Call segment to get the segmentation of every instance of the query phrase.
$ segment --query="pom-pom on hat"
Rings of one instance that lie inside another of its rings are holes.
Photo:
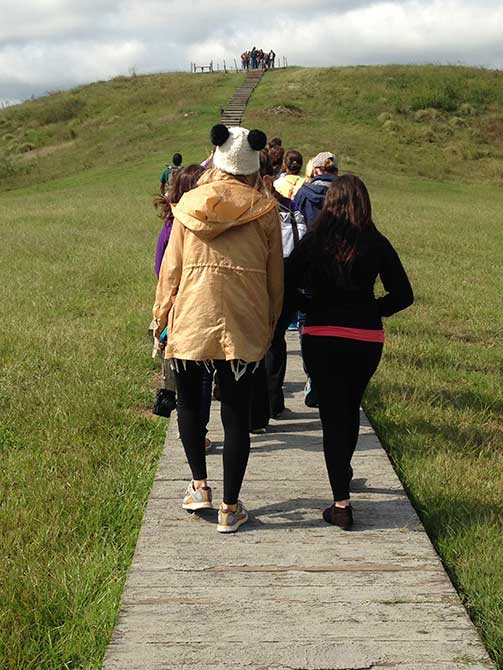
[[[232,127],[228,128],[222,124],[218,124],[211,129],[211,142],[216,147],[213,158],[213,165],[225,172],[235,175],[249,175],[259,171],[260,166],[259,155],[260,150],[266,147],[267,141],[266,135],[261,130],[250,130],[240,127]]]

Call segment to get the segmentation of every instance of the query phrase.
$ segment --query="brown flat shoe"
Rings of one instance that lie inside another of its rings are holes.
[[[348,530],[352,527],[353,523],[352,507],[350,505],[343,508],[337,506],[334,504],[323,511],[323,518],[326,522],[339,527],[344,530]]]

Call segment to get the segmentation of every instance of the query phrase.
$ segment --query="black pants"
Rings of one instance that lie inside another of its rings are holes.
[[[266,428],[269,423],[270,415],[268,387],[268,383],[265,364],[263,359],[257,368],[254,372],[252,378],[252,385],[250,409],[250,418],[249,425],[251,430]]]
[[[223,455],[224,485],[223,501],[227,504],[235,504],[238,499],[248,460],[250,449],[249,422],[249,413],[253,365],[249,365],[242,377],[236,381],[229,362],[214,361],[218,375],[221,399],[221,416],[224,429],[224,451]],[[201,416],[201,403],[202,397],[201,388],[205,366],[188,360],[185,367],[180,361],[175,375],[177,390],[177,409],[179,429],[182,441],[192,474],[193,480],[207,479],[205,446],[204,446],[205,430]]]
[[[287,346],[285,338],[285,334],[295,312],[284,307],[281,315],[278,321],[270,348],[266,356],[265,361],[266,366],[270,409],[270,413],[273,417],[282,412],[285,408],[283,386],[286,372],[287,362]]]
[[[328,474],[335,501],[345,500],[349,498],[350,464],[357,443],[360,423],[360,405],[366,387],[379,364],[383,347],[381,343],[359,341],[342,338],[304,335],[302,349],[306,366],[319,395],[319,408],[323,431],[323,447]]]

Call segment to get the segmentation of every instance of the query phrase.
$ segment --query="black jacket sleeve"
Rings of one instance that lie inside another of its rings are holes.
[[[379,274],[387,295],[377,299],[380,316],[386,317],[406,308],[412,304],[414,300],[413,291],[410,283],[404,268],[397,253],[388,239],[382,236],[382,260]]]

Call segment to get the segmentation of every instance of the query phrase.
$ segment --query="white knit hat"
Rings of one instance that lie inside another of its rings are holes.
[[[259,151],[266,147],[267,139],[264,133],[259,130],[250,130],[240,127],[232,127],[228,128],[222,124],[218,124],[211,129],[211,142],[216,147],[213,158],[213,165],[225,172],[235,175],[249,175],[259,171],[260,166]]]

